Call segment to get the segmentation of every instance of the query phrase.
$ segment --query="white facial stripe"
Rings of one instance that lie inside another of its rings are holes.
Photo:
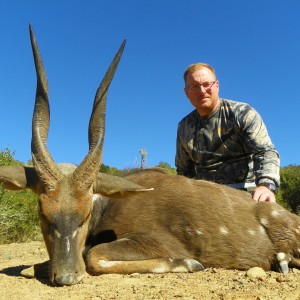
[[[72,239],[74,239],[78,233],[80,229],[79,227],[78,229],[74,231],[72,235]]]
[[[63,238],[63,241],[66,248],[67,253],[70,252],[70,244],[71,246],[69,238],[70,236],[66,236],[68,237]],[[62,239],[62,235],[56,230],[54,230],[55,234],[58,239]],[[78,229],[71,234],[71,237],[73,239],[75,238],[78,233],[78,231],[80,228]]]
[[[60,239],[61,238],[61,234],[56,230],[54,230],[54,232],[57,238]]]
[[[66,240],[67,252],[71,251],[70,250],[70,246],[69,237],[67,237]]]
[[[71,235],[72,239],[74,239],[78,233],[80,229],[79,227],[78,229],[74,231]],[[54,230],[55,234],[58,239],[61,239],[62,237],[62,235],[56,230]],[[66,239],[70,237],[68,236],[64,238],[66,238]]]

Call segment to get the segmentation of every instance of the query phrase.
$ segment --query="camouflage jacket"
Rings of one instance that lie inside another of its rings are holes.
[[[266,128],[259,114],[247,104],[230,100],[221,99],[220,106],[215,112],[208,116],[201,118],[196,110],[193,111],[179,122],[178,126],[175,165],[177,169],[177,173],[192,178],[203,179],[225,184],[245,182],[255,182],[256,185],[263,182],[272,182],[279,186],[280,182],[279,172],[280,166],[279,155],[271,141]]]

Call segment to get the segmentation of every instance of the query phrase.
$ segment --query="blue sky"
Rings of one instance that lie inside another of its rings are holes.
[[[213,1],[191,0],[127,0],[60,0],[55,1],[35,0],[0,0],[0,27],[1,39],[0,72],[0,151],[7,147],[15,153],[15,158],[26,163],[30,159],[31,121],[35,95],[36,80],[27,24],[31,23],[41,52],[49,81],[51,116],[48,147],[55,161],[79,164],[88,151],[87,131],[89,118],[96,89],[120,44],[126,38],[127,44],[108,96],[106,127],[103,160],[103,164],[121,169],[134,167],[140,163],[139,149],[147,149],[147,166],[155,166],[162,161],[174,166],[175,147],[177,123],[194,108],[184,96],[182,75],[187,65],[197,62],[207,62],[215,68],[220,84],[220,96],[226,98],[248,103],[260,113],[266,124],[272,140],[281,155],[281,165],[300,164],[299,112],[300,108],[300,17],[300,0],[279,0],[217,0]]]

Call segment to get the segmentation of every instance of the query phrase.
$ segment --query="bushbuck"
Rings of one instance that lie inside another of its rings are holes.
[[[17,190],[28,188],[38,194],[38,211],[41,223],[41,228],[49,256],[49,260],[46,264],[50,280],[56,285],[71,285],[80,282],[86,272],[93,275],[108,273],[135,273],[196,272],[208,267],[219,267],[244,270],[257,266],[267,270],[278,270],[284,273],[288,272],[288,266],[300,267],[300,217],[289,212],[276,203],[254,202],[248,193],[211,182],[191,179],[177,175],[171,175],[159,169],[142,170],[123,178],[112,176],[99,172],[101,164],[105,125],[105,109],[108,90],[125,45],[124,41],[108,69],[96,93],[88,129],[89,145],[89,152],[78,166],[70,164],[56,164],[50,154],[46,146],[50,117],[47,79],[36,41],[30,25],[30,35],[37,77],[36,97],[32,123],[32,141],[31,146],[33,167],[0,166],[0,180],[4,188]]]

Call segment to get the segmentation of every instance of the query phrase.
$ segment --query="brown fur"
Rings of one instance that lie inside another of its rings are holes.
[[[129,198],[109,202],[98,231],[114,230],[117,239],[129,238],[137,244],[132,248],[128,245],[123,247],[121,251],[116,253],[107,245],[98,245],[93,251],[93,256],[99,256],[103,255],[110,260],[126,260],[135,258],[146,259],[163,257],[178,258],[192,258],[197,260],[207,267],[220,267],[240,269],[246,269],[256,266],[269,270],[276,265],[276,254],[280,252],[289,253],[299,258],[300,238],[299,232],[300,218],[290,213],[277,204],[254,202],[248,193],[210,182],[193,180],[180,176],[168,175],[156,170],[144,170],[128,176],[127,179],[146,187],[154,187],[154,191],[146,193],[133,195]],[[264,224],[263,219],[268,221],[269,225]],[[134,255],[130,257],[131,250]],[[276,216],[271,216],[274,211]]]

